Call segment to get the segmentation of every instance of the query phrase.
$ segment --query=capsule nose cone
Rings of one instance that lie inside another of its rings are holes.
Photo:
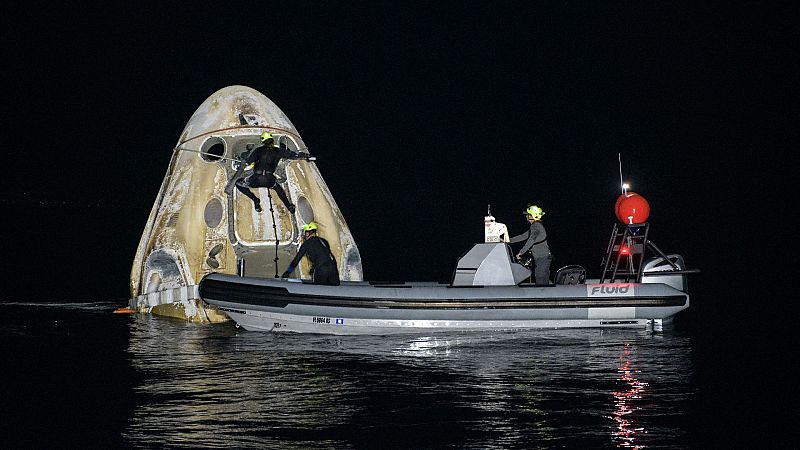
[[[197,109],[190,119],[181,135],[179,144],[217,131],[241,128],[256,128],[255,132],[260,135],[264,128],[284,134],[289,134],[299,142],[302,141],[295,127],[285,114],[267,97],[258,91],[247,86],[229,86],[217,91],[206,99]]]

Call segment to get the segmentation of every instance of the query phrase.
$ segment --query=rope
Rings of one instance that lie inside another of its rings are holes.
[[[278,264],[279,260],[278,253],[279,240],[277,232],[277,228],[275,218],[272,197],[270,192],[270,188],[267,188],[267,194],[269,202],[269,210],[271,214],[273,230],[275,238],[275,256],[274,260],[275,274],[275,278],[279,278],[278,269]]]
[[[302,141],[300,137],[297,133],[290,129],[278,127],[250,125],[243,125],[239,126],[228,127],[209,131],[188,138],[178,143],[177,147],[195,139],[201,138],[213,134],[235,130],[248,129],[256,129],[260,130],[273,131],[279,134],[288,134]]]

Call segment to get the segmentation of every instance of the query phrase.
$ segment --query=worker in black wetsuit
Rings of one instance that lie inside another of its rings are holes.
[[[278,184],[274,172],[281,159],[310,159],[309,155],[291,151],[284,147],[275,146],[272,134],[264,131],[261,136],[261,141],[263,145],[253,150],[240,165],[236,173],[231,179],[238,190],[253,201],[255,210],[260,213],[262,210],[259,198],[251,192],[250,188],[266,187],[274,190],[289,211],[294,214],[295,206],[288,198],[283,188]],[[246,177],[242,177],[242,173],[251,163],[253,167],[253,173]]]
[[[297,266],[304,255],[307,256],[311,262],[312,281],[314,284],[333,285],[339,285],[340,283],[338,270],[336,261],[330,250],[330,246],[327,240],[317,236],[318,225],[313,221],[303,226],[304,238],[304,242],[300,247],[297,254],[291,262],[281,277],[287,279]]]
[[[542,216],[545,214],[541,208],[535,205],[531,205],[525,211],[530,227],[528,231],[519,235],[513,237],[508,241],[511,243],[526,241],[521,250],[517,253],[517,257],[521,257],[525,252],[530,251],[533,258],[535,266],[534,273],[536,285],[548,285],[549,281],[550,265],[553,258],[547,243],[547,233],[541,221]]]

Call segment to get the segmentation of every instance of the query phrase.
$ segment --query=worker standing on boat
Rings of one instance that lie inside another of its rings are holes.
[[[272,133],[264,132],[261,136],[262,146],[258,147],[251,152],[239,166],[236,173],[229,182],[226,191],[230,191],[230,184],[234,182],[237,189],[253,201],[256,212],[262,212],[260,199],[249,189],[263,187],[273,189],[289,211],[294,214],[295,206],[288,198],[283,188],[277,183],[277,179],[274,173],[281,159],[290,159],[297,160],[310,158],[307,154],[303,154],[289,150],[285,147],[274,146],[274,139]],[[253,164],[253,173],[245,177],[241,176],[246,167]]]
[[[330,250],[330,246],[327,240],[317,236],[318,225],[313,221],[303,226],[304,240],[297,253],[281,277],[287,279],[297,266],[304,255],[309,257],[312,266],[311,270],[313,283],[325,285],[339,285],[340,283],[338,270],[336,261]]]
[[[549,284],[550,265],[553,258],[547,243],[547,233],[541,221],[542,216],[545,214],[541,208],[535,205],[530,205],[524,212],[530,225],[529,231],[513,237],[508,241],[511,243],[526,241],[521,250],[517,253],[517,257],[521,257],[525,252],[530,251],[534,260],[535,267],[534,271],[535,277],[535,281],[537,285],[545,285]]]

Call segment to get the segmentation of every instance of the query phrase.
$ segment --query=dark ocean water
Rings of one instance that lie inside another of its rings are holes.
[[[2,392],[4,441],[11,447],[105,447],[362,448],[386,447],[525,448],[666,448],[747,446],[751,443],[776,444],[785,439],[768,423],[759,423],[751,397],[755,390],[736,390],[738,377],[752,376],[745,365],[729,366],[721,345],[708,345],[707,326],[688,313],[660,332],[637,330],[565,330],[358,337],[338,337],[247,332],[231,324],[201,325],[145,315],[112,315],[123,300],[108,302],[62,303],[0,303],[0,339],[4,361]]]
[[[63,208],[48,204],[35,207],[5,204],[1,210],[12,220],[2,271],[5,283],[0,298],[0,423],[3,448],[86,448],[146,447],[311,448],[439,447],[470,448],[795,448],[798,437],[791,419],[797,417],[796,379],[789,370],[797,356],[795,339],[764,332],[791,324],[793,317],[784,306],[795,302],[777,278],[738,262],[758,259],[706,252],[710,248],[727,248],[720,242],[684,243],[689,264],[704,271],[690,282],[691,307],[660,333],[637,330],[558,330],[509,333],[472,333],[383,337],[334,337],[246,332],[231,324],[199,325],[159,317],[112,315],[127,299],[107,300],[127,291],[127,275],[141,229],[119,224],[123,211],[92,206]],[[75,239],[79,230],[91,230],[94,240]],[[748,283],[754,272],[769,283]],[[750,253],[768,258],[771,252]]]

